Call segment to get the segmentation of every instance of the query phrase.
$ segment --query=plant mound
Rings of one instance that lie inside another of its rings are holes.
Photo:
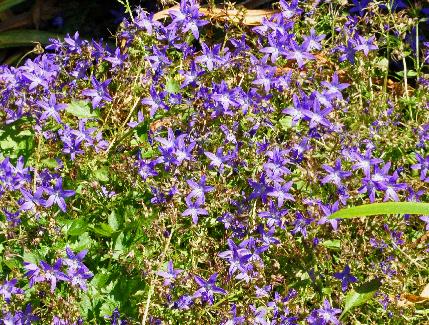
[[[135,324],[306,324],[373,323],[416,324],[428,320],[427,299],[428,257],[429,216],[381,216],[350,220],[328,219],[331,214],[344,207],[384,201],[428,201],[429,155],[428,69],[429,45],[424,39],[428,9],[398,1],[352,1],[280,1],[256,27],[241,24],[250,13],[238,8],[221,17],[210,16],[211,8],[200,9],[195,0],[184,0],[163,19],[137,9],[130,20],[122,22],[114,50],[100,42],[83,40],[78,33],[50,43],[44,53],[18,67],[0,66],[0,306],[1,324]]]

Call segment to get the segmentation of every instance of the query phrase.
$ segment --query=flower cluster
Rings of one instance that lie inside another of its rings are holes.
[[[0,66],[0,222],[0,301],[5,301],[0,323],[32,323],[77,324],[108,321],[112,324],[142,323],[297,324],[339,324],[350,310],[346,295],[366,290],[369,278],[378,285],[364,297],[383,296],[379,306],[371,301],[371,308],[355,315],[357,320],[400,323],[407,319],[422,321],[422,316],[403,303],[393,306],[392,299],[406,287],[417,288],[427,269],[421,254],[427,254],[424,232],[429,226],[428,216],[389,218],[367,221],[329,219],[332,214],[343,207],[382,201],[424,201],[428,199],[429,133],[427,102],[427,46],[422,32],[415,47],[405,35],[425,26],[419,21],[412,27],[406,15],[426,13],[410,9],[401,1],[391,1],[384,7],[370,1],[355,1],[346,8],[342,1],[279,1],[276,13],[263,18],[258,26],[242,26],[233,21],[221,24],[204,16],[196,0],[183,0],[161,20],[138,8],[130,21],[124,20],[117,35],[118,47],[111,49],[101,41],[86,41],[77,33],[50,42],[44,53],[18,67]],[[392,70],[402,54],[401,72]],[[57,252],[65,249],[65,258]]]

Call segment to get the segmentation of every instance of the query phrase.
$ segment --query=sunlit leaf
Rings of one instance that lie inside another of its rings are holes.
[[[79,118],[97,118],[101,115],[100,114],[99,110],[93,110],[88,102],[84,101],[73,101],[67,106],[66,111],[69,113]]]
[[[346,208],[340,210],[332,214],[328,219],[343,219],[376,215],[391,214],[400,214],[429,215],[429,203],[415,202],[386,202],[384,203],[379,203],[369,204],[358,206]]]
[[[361,305],[373,298],[377,290],[380,288],[381,284],[380,280],[374,279],[361,285],[357,288],[350,291],[347,295],[345,299],[345,305],[342,313],[340,317],[341,318],[349,312],[353,308]]]
[[[37,43],[40,43],[44,45],[49,43],[49,38],[59,38],[58,34],[43,31],[35,30],[13,30],[9,31],[5,31],[0,33],[0,48],[20,47],[25,46],[31,46]]]
[[[0,12],[6,11],[14,6],[24,2],[27,0],[0,0]]]

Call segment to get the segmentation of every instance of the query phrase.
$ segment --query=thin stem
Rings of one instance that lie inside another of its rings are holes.
[[[405,94],[407,99],[409,99],[408,86],[407,71],[407,67],[405,55],[402,59],[403,64],[404,80]]]
[[[419,21],[417,21],[416,30],[416,52],[417,56],[416,58],[417,66],[416,70],[417,74],[417,78],[419,76],[420,68],[420,62],[419,55],[420,57],[419,44]]]
[[[151,278],[150,287],[148,293],[148,298],[147,296],[146,304],[142,321],[141,325],[145,325],[147,320],[151,299],[152,293],[153,295],[154,287],[155,273],[153,273]],[[158,270],[163,261],[170,244],[172,236],[174,232],[174,228],[172,228],[172,229],[166,243],[164,247],[164,249],[160,257],[159,262],[157,266]]]

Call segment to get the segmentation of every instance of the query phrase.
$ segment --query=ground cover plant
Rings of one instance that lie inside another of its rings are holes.
[[[119,26],[116,48],[109,48],[101,41],[80,39],[78,31],[62,40],[52,39],[44,53],[16,67],[0,66],[0,231],[0,324],[423,324],[428,321],[428,243],[429,217],[425,215],[383,215],[350,219],[328,219],[339,209],[377,202],[427,202],[429,177],[429,44],[426,38],[428,8],[404,1],[281,1],[273,6],[278,11],[255,26],[242,25],[239,19],[216,20],[202,14],[196,1],[185,0],[160,21],[138,8]],[[244,8],[235,12],[246,16]]]

